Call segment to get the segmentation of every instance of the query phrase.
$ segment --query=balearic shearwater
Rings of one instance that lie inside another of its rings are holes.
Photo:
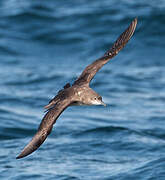
[[[105,64],[116,55],[117,55],[119,51],[123,48],[130,39],[132,36],[135,30],[137,23],[137,18],[135,18],[129,26],[119,37],[115,42],[111,48],[100,58],[95,61],[91,64],[87,66],[80,76],[75,81],[72,86],[69,83],[65,85],[63,89],[59,91],[57,95],[50,101],[48,105],[44,106],[47,110],[47,112],[43,118],[41,123],[40,124],[37,132],[29,143],[23,150],[17,158],[17,159],[22,158],[30,154],[39,148],[40,146],[51,132],[53,126],[60,115],[68,106],[75,105],[104,105],[105,107],[105,103],[102,101],[102,97],[97,93],[89,87],[90,82],[101,67]]]

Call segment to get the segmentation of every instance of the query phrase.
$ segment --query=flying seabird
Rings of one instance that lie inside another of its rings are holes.
[[[117,55],[119,51],[123,48],[130,39],[132,36],[135,30],[137,23],[137,18],[135,18],[131,23],[127,29],[123,32],[115,42],[111,48],[100,58],[93,62],[92,64],[88,65],[82,73],[73,84],[74,85],[70,85],[69,83],[65,85],[63,89],[59,91],[57,95],[50,101],[48,105],[44,106],[47,110],[47,112],[43,118],[40,124],[37,132],[29,143],[25,147],[18,157],[16,157],[17,159],[22,158],[30,154],[39,148],[40,146],[45,140],[50,133],[51,133],[53,126],[60,115],[68,106],[77,105],[107,105],[102,101],[102,97],[97,93],[89,87],[90,82],[101,67],[105,64],[116,55]]]

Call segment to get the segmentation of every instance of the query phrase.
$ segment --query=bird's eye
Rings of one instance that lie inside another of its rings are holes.
[[[94,99],[97,100],[96,96]]]

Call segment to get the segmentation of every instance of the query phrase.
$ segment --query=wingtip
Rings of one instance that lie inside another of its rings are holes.
[[[23,157],[20,153],[17,157],[16,155],[16,159],[20,159],[24,157],[24,155]]]
[[[136,16],[132,21],[128,28],[126,30],[123,34],[126,34],[128,38],[127,39],[127,43],[128,41],[129,40],[130,40],[135,31],[137,25],[138,19]],[[129,32],[129,35],[126,33]]]
[[[32,153],[25,153],[24,150],[16,157],[16,159],[20,159],[25,157],[30,154]]]
[[[42,132],[41,128],[40,130],[38,130],[36,134],[35,134],[30,142],[26,145],[22,151],[16,158],[17,159],[23,158],[29,155],[38,149],[40,146],[45,140],[48,134],[48,132],[45,132],[45,128]]]
[[[134,21],[138,21],[138,17],[135,17]]]
[[[16,158],[17,159],[21,159],[22,158],[19,154]]]
[[[132,27],[133,25],[135,31],[137,23],[138,21],[138,19],[139,18],[135,17],[132,22],[131,25]]]
[[[138,17],[137,17],[133,20],[136,25],[138,21]]]

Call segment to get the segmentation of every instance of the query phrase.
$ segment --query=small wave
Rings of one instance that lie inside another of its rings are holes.
[[[148,129],[142,130],[142,133],[145,133],[143,134],[149,137],[156,138],[164,140],[165,138],[165,133],[163,129],[159,128],[155,128],[151,129]],[[164,118],[161,119],[164,120]]]
[[[109,126],[107,127],[100,127],[87,130],[79,132],[73,135],[76,136],[87,136],[92,135],[90,136],[94,135],[96,136],[101,134],[103,135],[107,135],[107,134],[112,137],[113,134],[119,133],[123,132],[121,133],[126,133],[128,134],[133,132],[138,133],[128,128],[117,126]]]
[[[159,158],[151,160],[146,162],[145,165],[143,165],[140,167],[133,170],[131,170],[131,172],[126,173],[127,175],[127,177],[131,178],[131,179],[135,177],[138,179],[161,179],[163,180],[164,178],[164,168],[161,168],[165,166],[165,158],[163,158],[159,157]]]
[[[30,137],[34,135],[36,131],[36,130],[27,129],[23,128],[1,128],[0,139],[1,140],[7,140],[20,138],[30,136]]]
[[[46,22],[54,21],[55,19],[54,17],[50,16],[46,16],[45,14],[43,15],[42,13],[38,13],[35,11],[31,12],[33,11],[29,11],[25,12],[19,12],[21,13],[14,15],[10,15],[6,17],[10,20],[13,20],[17,22],[24,22],[29,21],[30,18],[32,22],[36,21],[48,21]]]
[[[5,47],[1,45],[0,48],[0,53],[3,55],[12,55],[17,56],[21,54],[19,53],[17,53],[19,52],[12,49],[9,47]]]
[[[62,75],[59,75],[55,74],[57,75],[53,75],[50,77],[41,77],[41,76],[31,80],[23,81],[19,80],[21,81],[17,81],[13,82],[14,81],[10,82],[6,82],[5,84],[10,86],[11,85],[15,85],[19,86],[23,85],[34,84],[38,83],[47,82],[52,80],[59,79],[63,78]]]

